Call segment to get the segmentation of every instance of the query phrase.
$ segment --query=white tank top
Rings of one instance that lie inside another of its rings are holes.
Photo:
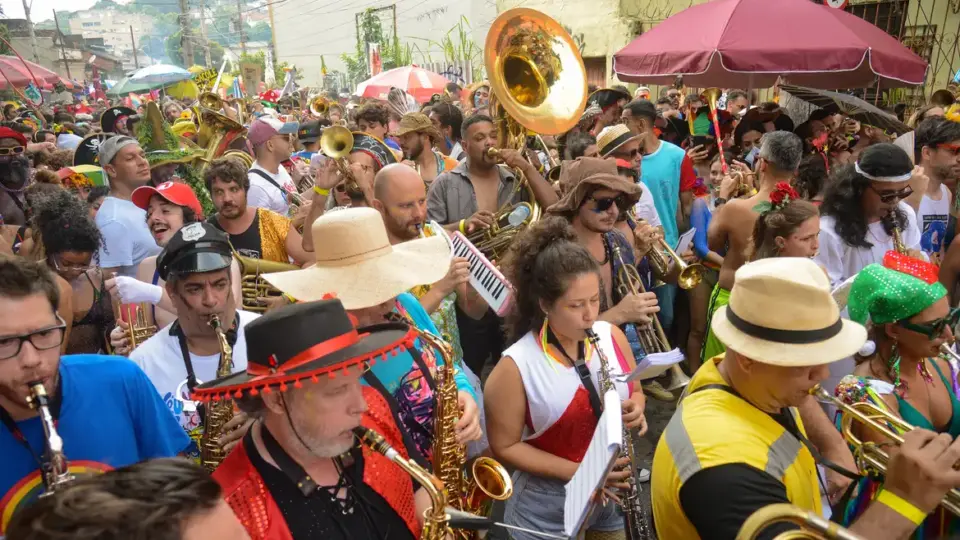
[[[512,358],[520,372],[527,400],[527,412],[523,440],[535,439],[564,417],[582,384],[575,368],[561,364],[547,357],[541,347],[538,333],[531,331],[504,351],[503,355]],[[627,364],[616,351],[612,337],[610,323],[598,321],[592,326],[599,339],[599,345],[607,359],[611,378],[628,372]],[[586,361],[595,388],[600,389],[598,375],[601,363],[596,349],[592,349],[592,354]],[[630,397],[630,385],[613,381],[622,401]]]

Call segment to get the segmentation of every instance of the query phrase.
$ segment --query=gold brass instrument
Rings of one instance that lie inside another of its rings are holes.
[[[679,287],[685,290],[693,289],[702,282],[706,270],[701,263],[688,264],[679,256],[661,236],[658,240],[659,249],[655,246],[646,255],[659,274],[666,275],[669,271],[669,262],[666,256],[671,257],[680,270],[678,281]],[[628,219],[636,223],[645,221],[635,217],[632,207],[627,213]]]
[[[737,535],[735,540],[754,540],[759,537],[764,530],[773,525],[784,522],[792,523],[801,526],[799,530],[787,531],[776,536],[773,540],[865,540],[860,536],[814,513],[791,504],[782,503],[769,505],[754,512],[744,523]]]
[[[420,540],[446,540],[452,533],[450,526],[450,516],[446,511],[447,500],[443,482],[420,466],[412,460],[403,458],[381,435],[370,429],[361,426],[353,429],[354,434],[360,442],[372,450],[383,455],[400,467],[424,488],[431,498],[431,507],[424,512],[423,526]]]
[[[347,159],[352,150],[354,142],[353,133],[347,128],[339,125],[335,125],[324,128],[320,140],[321,152],[329,158],[334,160],[340,174],[345,180],[346,192],[353,197],[362,197],[362,191],[349,168],[349,163]]]
[[[909,254],[909,251],[906,247],[902,239],[902,235],[899,227],[894,226],[892,234],[892,237],[894,245],[894,249],[898,252],[902,254]]]
[[[451,346],[439,337],[411,326],[425,346],[431,347],[441,355],[443,365],[437,364],[434,419],[433,464],[434,473],[444,484],[445,496],[449,505],[456,509],[478,515],[489,515],[492,500],[504,501],[512,495],[513,486],[510,474],[500,463],[490,457],[480,456],[472,462],[470,479],[465,477],[466,448],[457,442],[455,428],[459,418],[458,392],[455,380],[455,362]],[[458,537],[469,538],[471,534],[459,534]]]
[[[250,154],[244,151],[231,149],[226,151],[221,157],[230,157],[235,158],[240,160],[246,169],[250,169],[253,165],[254,159]]]
[[[728,173],[728,165],[724,156],[723,139],[720,128],[717,110],[717,104],[722,92],[721,88],[712,87],[704,90],[699,96],[700,100],[708,104],[713,124],[716,142],[719,150],[719,161],[720,159],[723,174]]]
[[[634,437],[632,431],[624,425],[622,432],[622,444],[621,455],[629,456],[632,473],[628,480],[630,486],[620,498],[620,505],[624,515],[625,527],[625,536],[627,540],[642,540],[652,538],[649,521],[646,514],[646,510],[640,495],[641,490],[640,483],[636,481],[637,464],[634,443]],[[600,363],[598,375],[599,391],[602,400],[604,395],[611,390],[616,391],[610,372],[610,363],[601,346],[599,336],[591,329],[585,330],[587,338],[595,347]]]
[[[222,98],[211,92],[205,92],[199,96],[195,112],[195,117],[198,123],[197,134],[197,144],[205,150],[204,158],[206,162],[203,167],[204,168],[213,160],[226,153],[226,146],[237,138],[246,134],[246,129],[238,122],[230,118],[221,112],[224,105]]]
[[[146,317],[147,303],[129,304],[125,304],[126,309],[117,301],[113,302],[115,321],[122,321],[122,312],[126,310],[128,327],[126,331],[127,336],[130,342],[130,351],[132,352],[137,346],[151,337],[157,332],[157,327],[153,324],[147,322]]]
[[[870,441],[864,441],[854,433],[854,422],[859,422],[865,427],[889,439],[898,446],[904,442],[900,433],[911,431],[915,427],[888,411],[869,402],[861,402],[850,404],[832,395],[818,385],[809,391],[816,399],[835,405],[843,412],[840,429],[842,436],[851,447],[861,473],[872,475],[882,475],[886,473],[889,455],[880,444]],[[960,517],[960,489],[951,489],[941,502],[941,506]]]
[[[222,98],[218,94],[211,92],[202,92],[198,98],[198,105],[204,108],[211,109],[218,112],[222,110],[224,103]]]
[[[204,421],[204,429],[199,443],[201,465],[209,472],[213,472],[219,465],[226,455],[218,441],[223,434],[224,425],[232,419],[234,415],[233,401],[228,399],[209,402],[206,406],[206,411]],[[226,337],[225,330],[217,314],[211,314],[207,323],[216,333],[221,354],[216,374],[217,378],[225,377],[231,374],[233,369],[233,350]]]
[[[329,101],[326,97],[319,95],[311,99],[309,106],[309,109],[313,117],[322,118],[326,117],[329,110]]]
[[[646,292],[640,277],[635,266],[626,264],[619,246],[613,244],[613,256],[618,260],[619,267],[615,281],[619,295],[623,297],[629,294],[637,295]],[[668,352],[671,348],[661,324],[655,313],[651,315],[652,323],[648,326],[636,325],[637,333],[645,352],[649,354]],[[674,364],[670,369],[672,376],[668,390],[672,391],[689,385],[690,379],[678,365]]]
[[[263,279],[261,275],[265,274],[299,269],[300,267],[296,265],[243,256],[234,251],[233,255],[239,265],[241,277],[241,307],[245,310],[260,313],[264,312],[267,306],[261,304],[259,299],[264,298],[280,297],[282,293]]]
[[[485,68],[490,77],[490,110],[497,129],[498,148],[524,151],[528,133],[560,135],[576,125],[586,105],[587,93],[586,72],[578,48],[564,28],[553,19],[538,11],[525,8],[515,8],[500,14],[491,25],[485,44]],[[496,212],[495,222],[499,225],[506,224],[510,227],[494,227],[471,240],[488,258],[497,259],[519,231],[538,219],[541,213],[529,181],[519,169],[514,169],[516,191],[526,188],[528,193],[527,209],[514,214],[518,205],[507,205]],[[495,158],[500,150],[490,149],[487,153]],[[502,241],[496,237],[506,235]]]
[[[29,382],[30,395],[27,399],[28,405],[33,409],[38,411],[45,436],[45,450],[41,467],[42,477],[46,490],[40,497],[48,496],[73,481],[74,477],[70,473],[67,459],[63,451],[63,441],[57,431],[56,424],[49,408],[49,399],[42,381]]]

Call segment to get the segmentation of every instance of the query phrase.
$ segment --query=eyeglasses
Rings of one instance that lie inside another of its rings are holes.
[[[932,340],[940,336],[948,325],[953,329],[960,320],[960,308],[953,308],[947,316],[936,320],[924,323],[912,323],[905,319],[897,322],[899,326],[923,335]]]
[[[628,152],[624,151],[619,151],[611,153],[616,157],[620,157],[626,159],[632,159],[640,154],[640,150],[635,148]]]
[[[22,154],[25,150],[25,146],[16,146],[14,147],[0,147],[0,156],[17,155]]]
[[[883,203],[890,203],[898,201],[910,196],[913,192],[913,188],[909,186],[899,190],[894,191],[886,190],[882,191],[877,189],[873,184],[870,184],[870,188],[877,194]]]
[[[623,210],[627,204],[625,196],[621,195],[609,198],[595,198],[591,195],[586,198],[592,200],[595,205],[593,209],[594,213],[599,213],[607,211],[615,204],[619,210]]]
[[[0,337],[0,360],[5,360],[16,356],[20,353],[23,343],[29,340],[36,350],[47,350],[59,347],[62,343],[64,336],[66,324],[59,315],[57,317],[59,324],[30,333],[16,336],[10,336]]]
[[[80,265],[72,263],[67,263],[59,260],[59,257],[52,257],[54,268],[58,271],[63,271],[86,272],[95,268],[95,265]]]

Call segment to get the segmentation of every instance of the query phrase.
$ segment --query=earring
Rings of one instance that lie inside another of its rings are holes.
[[[544,352],[548,351],[548,342],[547,338],[548,328],[548,317],[544,315],[544,320],[539,334],[541,348]]]
[[[900,378],[900,365],[901,357],[898,348],[898,342],[895,340],[891,350],[891,355],[887,363],[888,367],[888,371],[892,376],[895,390],[901,397],[905,397],[905,389]]]

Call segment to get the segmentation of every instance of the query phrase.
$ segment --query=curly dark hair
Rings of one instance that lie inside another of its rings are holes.
[[[225,183],[235,183],[244,189],[245,192],[249,190],[250,185],[248,173],[242,162],[237,158],[231,156],[227,157],[221,157],[212,161],[204,171],[203,176],[204,183],[208,192],[212,194],[212,184],[215,179]]]
[[[370,101],[361,106],[357,112],[355,121],[359,123],[360,119],[369,123],[378,123],[384,125],[388,125],[390,116],[389,109],[385,103],[378,101]]]
[[[578,243],[576,234],[565,218],[552,216],[539,220],[520,235],[511,245],[503,261],[503,273],[515,287],[517,294],[516,301],[506,319],[505,326],[510,340],[515,341],[531,330],[535,330],[543,324],[544,314],[540,306],[541,301],[551,304],[564,294],[570,280],[579,275],[590,272],[599,273],[599,266],[586,249]]]
[[[87,205],[68,190],[61,190],[38,200],[34,207],[33,223],[43,244],[47,256],[55,255],[67,251],[85,252],[97,253],[102,241],[99,229],[89,215]]]
[[[825,182],[828,176],[828,171],[826,159],[824,155],[819,153],[816,153],[805,156],[801,161],[798,170],[798,174],[796,179],[794,185],[802,198],[808,200],[812,200],[823,191]]]
[[[857,173],[854,165],[850,164],[835,170],[829,179],[823,202],[820,208],[821,215],[832,216],[836,219],[836,232],[845,243],[855,247],[870,248],[874,245],[866,240],[868,226],[862,203],[863,195],[871,185],[871,180]],[[863,171],[873,176],[898,176],[912,172],[913,164],[906,152],[896,145],[889,143],[881,143],[870,146],[862,152],[857,163]],[[906,227],[907,219],[905,212],[895,207],[889,218],[883,221],[883,228],[890,235],[895,227],[902,229]]]
[[[747,255],[747,260],[751,261],[778,256],[779,249],[775,241],[776,237],[786,237],[794,233],[808,219],[818,216],[819,212],[816,206],[805,200],[796,199],[791,201],[779,209],[769,211],[758,218],[754,227]]]
[[[220,503],[222,491],[219,485],[198,466],[183,458],[166,458],[147,461],[77,480],[53,496],[41,499],[15,516],[7,528],[8,537],[26,540],[181,540],[186,521],[211,511]]]

